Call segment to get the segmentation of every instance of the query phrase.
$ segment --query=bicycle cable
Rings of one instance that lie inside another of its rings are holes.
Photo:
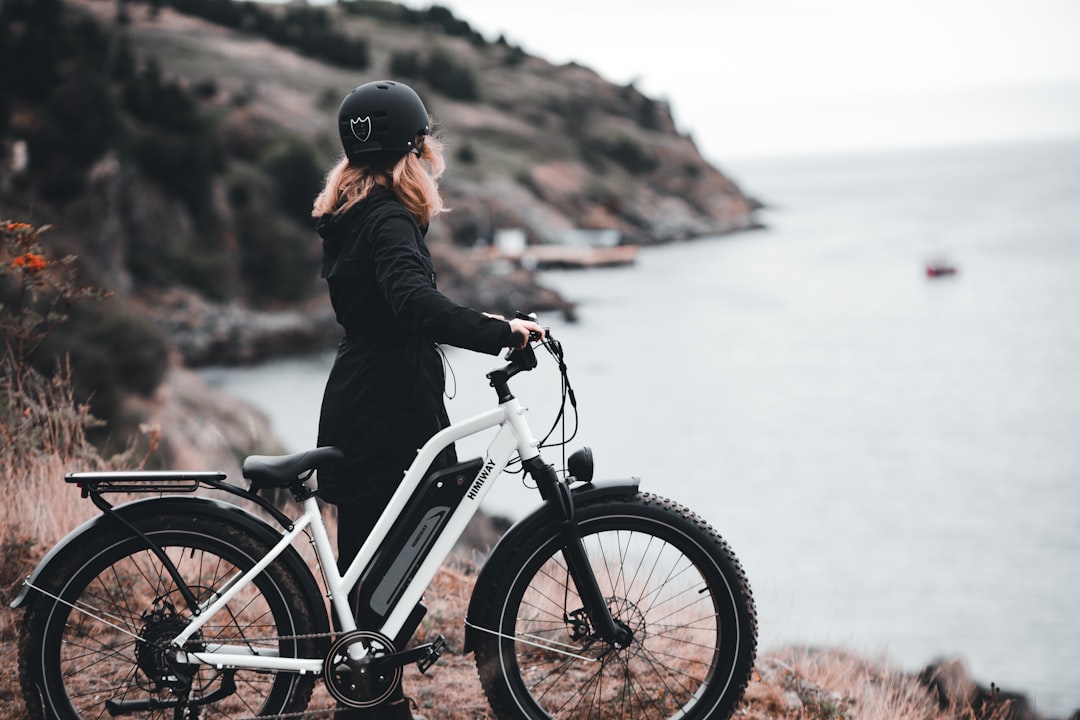
[[[566,446],[576,437],[579,426],[579,417],[576,396],[570,383],[562,345],[556,341],[544,345],[549,354],[556,360],[560,373],[561,397],[560,409],[550,430],[540,444],[540,448],[557,446],[554,444],[550,446],[545,444],[557,426],[561,428],[561,440],[557,445],[561,451],[562,468],[566,469]],[[569,438],[566,433],[566,405],[568,398],[574,413],[574,428]]]
[[[457,384],[456,375],[451,364],[448,356],[441,344],[437,344],[436,349],[441,357],[444,373],[444,387],[443,392],[445,397],[449,400],[453,400],[457,395]],[[452,389],[448,389],[447,382],[449,379]],[[449,377],[446,376],[449,371]]]
[[[562,457],[562,467],[560,472],[564,472],[566,467],[566,447],[577,435],[580,423],[579,412],[575,394],[568,377],[568,371],[562,346],[557,340],[549,339],[540,344],[556,361],[560,375],[560,402],[559,409],[550,428],[537,445],[537,449],[560,447]],[[504,472],[511,474],[523,474],[520,457],[515,457],[508,462]],[[572,432],[567,436],[566,428],[567,420],[566,407],[568,400],[573,411],[574,424]],[[548,442],[555,430],[561,427],[561,436],[558,442]],[[522,483],[530,489],[536,489],[527,485],[523,476]]]
[[[511,635],[477,625],[467,619],[463,622],[467,627],[502,639],[516,642],[588,662],[599,662],[599,659],[575,653],[563,648],[582,649],[575,646],[559,642],[539,636],[525,634]],[[544,644],[527,639],[533,637],[544,640]]]
[[[95,608],[87,609],[69,601],[45,589],[34,584],[28,579],[24,583],[25,586],[56,602],[80,613],[116,630],[121,633],[129,636],[140,642],[147,642],[144,638],[106,619],[106,616],[115,617],[110,614]],[[90,610],[96,610],[100,615],[95,614]]]

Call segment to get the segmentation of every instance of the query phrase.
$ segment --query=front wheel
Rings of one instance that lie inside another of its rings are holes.
[[[486,591],[491,598],[480,614],[470,620],[478,630],[475,651],[480,680],[498,717],[540,719],[684,718],[700,720],[728,718],[741,698],[752,671],[756,648],[756,617],[752,596],[744,572],[725,541],[701,519],[681,506],[654,496],[641,494],[623,499],[606,499],[576,509],[576,522],[591,565],[616,622],[629,629],[634,639],[626,648],[615,648],[598,637],[579,599],[561,551],[561,539],[555,527],[527,535],[499,559],[503,569]]]
[[[20,639],[20,676],[30,717],[66,720],[84,720],[122,716],[161,720],[180,718],[245,718],[299,712],[305,708],[315,680],[311,675],[221,668],[178,663],[169,643],[185,626],[192,613],[160,559],[130,532],[116,524],[87,533],[66,556],[38,580],[39,594],[29,604]],[[197,651],[210,647],[229,647],[246,654],[317,658],[315,613],[295,576],[278,559],[246,586],[188,642],[184,649]],[[200,515],[179,513],[141,518],[136,524],[165,551],[200,604],[208,603],[266,554],[270,547],[238,526]]]

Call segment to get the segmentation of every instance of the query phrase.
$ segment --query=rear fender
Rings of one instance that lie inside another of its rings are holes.
[[[480,617],[483,605],[490,602],[493,583],[503,567],[511,561],[522,540],[561,522],[563,516],[559,501],[554,498],[545,502],[528,515],[512,525],[494,546],[478,575],[470,601],[466,622],[464,652],[472,652],[477,634],[484,631],[475,628],[476,618]],[[577,508],[608,498],[632,496],[638,494],[639,478],[624,479],[602,481],[580,486],[571,490],[572,505]]]

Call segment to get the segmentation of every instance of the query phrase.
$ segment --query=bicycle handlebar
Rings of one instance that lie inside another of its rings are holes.
[[[544,336],[532,330],[529,334],[529,341],[521,348],[511,348],[504,357],[507,363],[504,367],[489,372],[487,376],[491,384],[499,394],[501,402],[511,397],[507,384],[510,378],[523,371],[531,371],[537,367],[538,361],[532,344],[541,341]],[[519,311],[515,315],[521,319],[525,319],[537,322],[536,314],[527,315]],[[547,337],[546,342],[557,343],[551,336],[549,328],[545,328],[544,333]]]

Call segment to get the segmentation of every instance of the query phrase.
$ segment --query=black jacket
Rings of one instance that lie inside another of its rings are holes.
[[[454,303],[437,291],[434,265],[421,228],[390,191],[378,191],[343,213],[318,218],[317,229],[323,240],[322,276],[326,279],[337,320],[346,329],[325,389],[320,418],[318,443],[344,449],[346,462],[333,472],[320,472],[320,496],[333,503],[376,503],[384,507],[423,443],[449,423],[443,399],[444,386],[443,363],[436,345],[443,343],[494,355],[517,340],[508,323]],[[439,466],[455,461],[452,447],[435,462]]]

